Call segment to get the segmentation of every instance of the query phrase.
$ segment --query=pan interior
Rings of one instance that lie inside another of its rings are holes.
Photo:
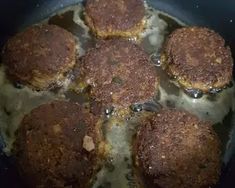
[[[226,165],[228,163],[233,153],[234,143],[233,129],[234,119],[233,110],[234,106],[230,99],[234,97],[234,87],[228,89],[216,96],[204,96],[200,99],[193,99],[189,97],[170,82],[166,75],[157,64],[160,50],[165,39],[174,29],[190,24],[187,20],[181,21],[161,11],[157,11],[148,7],[148,19],[150,29],[142,33],[143,41],[141,44],[151,57],[156,66],[157,73],[163,78],[160,84],[160,94],[158,102],[164,106],[173,106],[179,108],[183,108],[197,115],[202,119],[209,120],[215,124],[214,126],[220,137],[223,143],[224,156],[223,160]],[[66,86],[55,92],[33,92],[25,87],[20,89],[11,85],[5,77],[3,68],[1,68],[0,75],[0,98],[4,100],[0,100],[0,115],[2,138],[2,145],[4,153],[10,156],[12,144],[14,140],[14,133],[24,115],[37,106],[55,99],[65,99],[66,97],[81,103],[87,103],[85,97],[81,95],[74,97],[74,94],[68,91]],[[137,187],[137,181],[132,168],[131,143],[132,136],[135,134],[136,121],[138,120],[138,113],[136,113],[133,118],[128,118],[124,122],[108,117],[104,127],[109,127],[109,129],[105,130],[107,139],[113,148],[105,166],[98,174],[94,187]],[[78,46],[81,56],[89,47],[93,46],[95,42],[90,34],[81,17],[82,10],[81,6],[77,5],[68,6],[62,2],[58,7],[59,11],[52,10],[46,14],[39,16],[39,12],[36,17],[33,16],[19,27],[20,31],[27,25],[40,21],[58,25],[73,33],[75,36],[79,36],[78,40],[81,46]],[[151,108],[156,104],[152,103],[141,104],[145,109],[158,110],[157,108]],[[45,5],[37,4],[38,12]],[[66,80],[68,84],[72,75]],[[52,13],[49,19],[45,17]],[[76,3],[72,1],[69,3],[73,4]]]

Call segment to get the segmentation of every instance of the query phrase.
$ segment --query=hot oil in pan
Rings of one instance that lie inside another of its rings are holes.
[[[222,122],[224,118],[229,112],[232,107],[231,99],[233,96],[233,87],[215,95],[207,96],[209,95],[199,96],[201,93],[191,93],[196,97],[202,97],[199,99],[193,99],[187,95],[181,90],[176,87],[161,68],[159,54],[163,43],[166,37],[175,29],[183,26],[184,24],[166,15],[147,7],[148,9],[146,16],[148,19],[148,29],[141,34],[142,41],[141,44],[151,57],[152,63],[156,64],[156,72],[161,76],[160,91],[160,98],[159,102],[164,106],[182,108],[191,112],[203,119],[212,121],[214,123]],[[112,146],[110,157],[105,166],[98,175],[98,181],[96,182],[94,187],[137,187],[135,176],[133,174],[131,152],[130,152],[132,136],[135,132],[136,123],[134,119],[127,121],[118,120],[113,118],[108,120],[105,124],[108,130],[106,132],[106,138]],[[76,29],[81,20],[75,15],[82,13],[70,11],[61,15],[57,15],[48,20],[50,24],[56,24],[70,31],[77,36],[84,36],[85,32],[81,32],[83,28]],[[228,135],[231,129],[231,123],[222,131],[218,131],[222,138],[225,144],[229,138],[224,135]],[[93,40],[87,34],[85,40],[81,39],[84,50],[88,49],[87,48],[86,42],[88,38],[89,46],[95,45]],[[152,103],[146,105],[138,104],[139,108],[135,111],[141,111],[142,108],[155,109],[150,107]]]
[[[82,19],[83,17],[83,11],[81,7],[79,6],[76,6],[72,7],[63,13],[55,15],[48,19],[47,23],[57,25],[67,30],[76,36],[78,41],[79,51],[80,52],[79,56],[83,55],[84,51],[93,46],[94,46],[95,42],[96,42],[95,38],[90,35],[88,27],[85,25]]]
[[[234,97],[234,87],[229,88],[216,95],[204,95],[199,99],[194,99],[185,94],[182,90],[178,89],[168,77],[166,73],[162,70],[159,55],[163,43],[167,36],[175,29],[185,25],[178,20],[146,6],[147,10],[146,14],[148,27],[140,36],[142,39],[140,44],[151,57],[151,61],[156,67],[156,72],[160,77],[160,94],[157,100],[162,106],[181,108],[185,109],[197,115],[202,119],[209,120],[216,124],[215,128],[218,132],[223,142],[224,150],[229,139],[232,124],[228,121],[233,114],[228,112],[233,108],[233,103],[230,99]],[[149,114],[144,111],[157,111],[160,107],[155,103],[150,102],[145,104],[135,104],[132,109],[135,113],[134,117],[125,119],[112,117],[110,114],[104,119],[103,129],[106,139],[110,145],[110,154],[107,159],[104,166],[97,175],[93,188],[134,188],[139,187],[138,179],[134,172],[132,156],[132,138],[136,131],[137,122],[139,118]],[[82,103],[88,102],[88,98],[86,94],[82,94],[78,95],[68,90],[68,86],[53,92],[33,92],[25,87],[20,89],[13,87],[5,78],[3,69],[0,70],[0,99],[0,111],[1,131],[6,144],[5,150],[9,155],[14,138],[14,133],[24,115],[34,108],[39,105],[55,99],[70,99]],[[58,25],[73,33],[77,38],[78,45],[77,46],[79,52],[78,56],[82,56],[88,48],[94,46],[96,41],[83,21],[82,9],[81,6],[74,6],[65,9],[48,19],[43,21],[52,24]],[[223,119],[228,114],[226,118],[228,123],[223,126]],[[69,84],[73,75],[68,78],[67,86]],[[14,99],[16,102],[12,102]]]

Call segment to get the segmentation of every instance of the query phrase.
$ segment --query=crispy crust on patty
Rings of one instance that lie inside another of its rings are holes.
[[[145,16],[145,9],[144,4],[142,0],[87,0],[85,8],[85,19],[88,25],[95,34],[100,37],[104,38],[116,36],[128,37],[132,37],[136,36],[144,29],[145,23],[144,14]]]
[[[32,112],[24,117],[17,135],[17,139],[15,143],[15,151],[20,172],[30,187],[63,187],[68,186],[79,187],[85,187],[89,184],[91,179],[99,164],[99,142],[102,140],[96,124],[98,119],[81,106],[75,103],[63,101],[54,101],[54,102],[42,105],[31,111]]]
[[[28,28],[24,31],[15,35],[15,36],[9,39],[4,48],[2,56],[3,56],[3,63],[5,64],[8,77],[15,82],[28,85],[34,89],[46,89],[55,83],[64,79],[66,73],[72,68],[75,63],[76,50],[75,45],[75,40],[72,34],[61,28],[57,26],[53,25],[36,25]]]
[[[171,109],[165,109],[155,114],[148,119],[145,119],[139,126],[135,143],[136,157],[136,161],[137,165],[142,171],[145,176],[151,179],[152,183],[162,188],[197,187],[206,187],[214,185],[218,180],[220,172],[220,142],[210,123],[199,120],[196,116],[189,114],[188,112]]]
[[[145,102],[152,99],[155,95],[158,87],[159,82],[154,65],[150,64],[148,55],[137,45],[125,40],[119,39],[112,39],[114,40],[100,41],[95,48],[89,50],[82,60],[80,71],[86,85],[91,85],[91,94],[93,98],[107,106],[122,107],[129,107],[132,103]]]
[[[204,92],[208,92],[211,88],[222,88],[228,84],[232,79],[233,61],[230,49],[225,43],[224,39],[218,34],[213,31],[206,28],[196,27],[188,27],[184,28],[178,29],[172,33],[166,42],[164,52],[162,58],[163,65],[170,76],[175,77],[179,84],[185,88],[190,89],[199,89]]]

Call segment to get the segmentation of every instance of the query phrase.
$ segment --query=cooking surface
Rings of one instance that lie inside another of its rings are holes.
[[[148,14],[148,18],[149,29],[142,33],[143,40],[141,44],[151,57],[152,63],[156,63],[156,72],[161,76],[160,91],[160,96],[157,97],[159,103],[164,106],[183,108],[197,115],[202,119],[211,121],[215,124],[215,128],[223,142],[224,150],[229,147],[227,151],[224,155],[224,162],[228,163],[231,153],[231,138],[233,134],[233,114],[229,111],[234,108],[232,100],[234,87],[229,88],[216,95],[209,96],[205,95],[199,99],[193,99],[180,90],[168,79],[167,75],[163,72],[159,66],[159,51],[166,36],[175,29],[185,24],[160,12],[149,9]],[[107,163],[101,171],[97,174],[98,179],[93,187],[114,187],[135,187],[136,183],[131,164],[132,162],[130,149],[132,136],[135,132],[136,121],[139,115],[145,113],[144,110],[157,110],[155,102],[154,103],[140,104],[133,110],[142,112],[137,113],[132,117],[125,121],[107,117],[107,121],[104,126],[109,129],[105,130],[107,139],[113,147]],[[0,75],[0,100],[0,121],[4,122],[1,126],[2,138],[5,142],[6,146],[3,150],[9,155],[12,144],[14,140],[14,132],[23,116],[35,107],[39,105],[55,99],[63,99],[72,96],[72,100],[78,101],[81,103],[87,102],[84,95],[77,96],[73,93],[67,91],[70,80],[74,75],[70,75],[64,87],[54,92],[33,92],[28,88],[19,86],[15,87],[6,80],[3,68],[1,68]],[[76,36],[79,36],[79,42],[82,44],[80,49],[81,53],[78,55],[83,55],[87,48],[93,46],[95,41],[89,34],[88,29],[80,18],[81,12],[80,6],[73,6],[63,10],[59,14],[59,16],[55,15],[50,18],[43,21],[61,26],[71,32]],[[117,141],[122,140],[122,142]]]

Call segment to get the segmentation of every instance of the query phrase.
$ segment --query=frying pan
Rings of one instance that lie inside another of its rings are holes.
[[[178,0],[149,0],[148,3],[155,8],[163,11],[179,19],[188,25],[195,25],[206,26],[220,33],[225,39],[227,44],[231,47],[234,59],[235,59],[235,1],[233,0]],[[70,5],[72,5],[82,1],[80,0],[26,0],[22,1],[16,0],[0,0],[0,49],[7,39],[23,28],[39,21],[47,17],[56,11]],[[7,157],[0,151],[0,188],[19,188],[24,187],[13,164],[13,159]],[[235,187],[235,130],[233,133],[229,151],[226,152],[225,160],[226,164],[224,164],[220,181],[218,185],[219,188],[229,188]],[[231,119],[232,123],[235,124],[235,113]],[[0,137],[0,148],[3,147],[3,143]]]

